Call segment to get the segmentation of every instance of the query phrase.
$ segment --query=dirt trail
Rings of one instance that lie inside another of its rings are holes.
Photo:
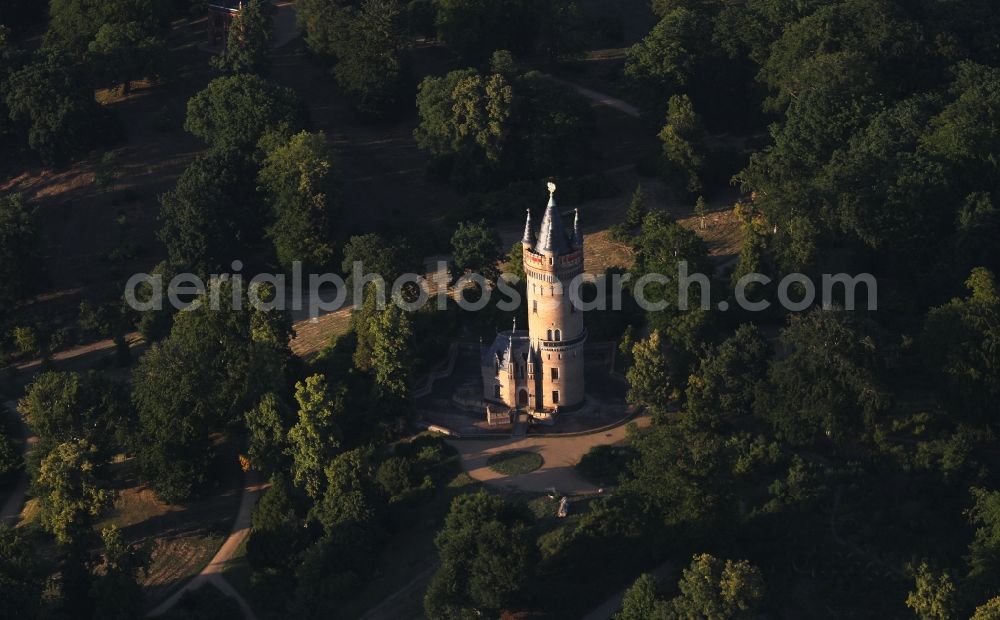
[[[14,488],[4,503],[0,515],[0,523],[15,525],[20,519],[24,506],[29,483],[28,475],[22,471]],[[37,437],[32,432],[17,409],[17,403],[13,401],[7,401],[2,405],[8,410],[8,414],[16,417],[20,430],[22,442],[22,457],[26,457],[28,452],[37,441]]]
[[[215,586],[226,595],[235,599],[248,620],[256,620],[256,616],[246,601],[225,579],[223,572],[225,566],[250,533],[252,512],[261,492],[266,488],[267,484],[261,481],[261,476],[256,472],[247,472],[245,479],[245,484],[239,509],[230,534],[212,559],[201,572],[165,601],[149,613],[147,617],[161,616],[170,609],[189,591],[193,591],[209,583]]]

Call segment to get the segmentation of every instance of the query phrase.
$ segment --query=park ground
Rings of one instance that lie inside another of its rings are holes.
[[[123,281],[134,272],[148,271],[166,255],[158,239],[158,196],[171,188],[182,171],[206,147],[182,129],[186,101],[215,77],[202,50],[204,20],[186,19],[176,22],[169,41],[175,69],[161,84],[138,84],[127,97],[101,91],[97,98],[116,112],[129,133],[115,149],[121,164],[120,176],[110,191],[98,191],[93,180],[100,152],[61,170],[10,162],[0,163],[1,192],[20,192],[38,205],[45,236],[48,278],[45,291],[25,308],[29,320],[73,328],[81,300],[102,301],[120,294]],[[413,141],[415,113],[390,123],[366,123],[353,114],[327,72],[309,57],[301,40],[293,39],[275,51],[272,80],[295,89],[311,108],[313,130],[323,130],[338,152],[345,186],[342,236],[366,232],[417,229],[428,231],[427,254],[445,255],[453,223],[462,219],[463,197],[447,186],[429,181],[425,174],[426,158]],[[350,604],[350,614],[371,619],[418,617],[424,585],[435,567],[433,538],[454,495],[487,486],[525,495],[546,515],[554,509],[542,493],[553,486],[564,493],[584,493],[596,490],[573,470],[576,462],[593,445],[623,441],[625,426],[586,437],[452,442],[457,451],[454,479],[428,505],[416,508],[407,526],[398,530],[386,553],[384,573]],[[579,204],[585,234],[586,270],[599,273],[610,267],[629,267],[633,259],[629,246],[609,239],[607,228],[622,219],[633,189],[641,183],[649,207],[669,209],[682,224],[701,233],[720,264],[732,260],[739,246],[739,225],[730,209],[736,194],[730,187],[709,194],[710,213],[705,224],[693,216],[692,205],[675,202],[659,179],[639,177],[634,164],[657,147],[655,132],[619,105],[620,85],[608,80],[622,60],[622,50],[593,50],[577,63],[551,69],[591,91],[598,122],[596,167],[620,190],[616,196]],[[136,481],[133,461],[123,460],[114,466],[120,496],[101,526],[120,525],[130,540],[149,540],[153,545],[153,562],[145,583],[150,605],[160,604],[206,567],[233,528],[244,484],[237,466],[237,447],[221,436],[215,487],[200,499],[184,505],[167,505]],[[349,328],[349,310],[296,322],[293,351],[304,358],[314,354]],[[53,358],[54,368],[73,369],[107,364],[112,343],[76,333]],[[493,453],[512,449],[538,451],[545,465],[527,475],[503,477],[484,465]],[[420,43],[412,51],[411,63],[417,76],[440,74],[458,67],[452,54],[436,44]],[[224,575],[252,601],[242,546],[235,547]],[[6,399],[14,399],[39,366],[25,359],[23,371]],[[506,244],[520,237],[523,221],[511,221],[498,226]],[[32,501],[26,502],[20,524],[29,525],[36,516]],[[0,501],[18,491],[0,488]],[[641,25],[628,25],[636,34],[645,31]],[[142,343],[135,342],[132,356],[141,351]]]

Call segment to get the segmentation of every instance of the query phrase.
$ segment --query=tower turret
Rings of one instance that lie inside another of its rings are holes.
[[[535,252],[545,254],[553,254],[557,255],[565,253],[570,249],[569,242],[561,217],[556,209],[557,205],[554,195],[556,187],[554,183],[548,183],[550,197],[542,221],[537,244],[535,246]]]
[[[535,241],[535,234],[532,226],[531,211],[529,207],[526,211],[526,220],[524,232],[522,239],[523,246],[530,247],[534,245]]]
[[[582,248],[583,242],[583,238],[582,229],[580,224],[579,209],[574,209],[574,222],[573,245],[577,248]]]
[[[534,363],[534,383],[533,406],[536,410],[549,411],[573,408],[583,403],[584,394],[583,348],[586,338],[582,312],[574,307],[570,296],[571,282],[583,272],[583,243],[579,223],[579,213],[575,215],[573,230],[568,232],[557,208],[555,183],[548,183],[550,195],[534,247],[525,242],[523,253],[528,305],[530,347]]]

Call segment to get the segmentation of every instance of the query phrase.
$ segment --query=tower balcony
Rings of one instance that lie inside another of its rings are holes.
[[[585,327],[577,337],[567,340],[540,340],[541,348],[547,351],[559,351],[571,349],[584,344],[587,339],[588,333]]]

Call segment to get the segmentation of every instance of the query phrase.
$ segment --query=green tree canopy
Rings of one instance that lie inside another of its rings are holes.
[[[414,133],[419,147],[437,157],[452,159],[451,177],[453,182],[465,188],[518,179],[537,179],[548,175],[577,174],[586,168],[590,152],[590,132],[595,121],[591,108],[578,94],[555,83],[541,74],[533,72],[512,78],[499,74],[483,75],[472,69],[452,71],[444,77],[426,77],[418,88],[417,105],[420,122]]]
[[[973,539],[969,546],[969,576],[983,583],[993,582],[1000,573],[1000,491],[992,491],[978,487],[970,489],[974,503],[967,513],[969,523],[976,528]]]
[[[409,396],[410,360],[412,359],[412,338],[413,334],[408,315],[397,303],[390,303],[375,316],[372,326],[372,344],[371,363],[375,377],[375,387],[377,395],[387,403],[394,400],[398,402],[407,400]]]
[[[208,293],[198,299],[202,302],[197,308],[177,314],[169,337],[153,346],[143,355],[133,373],[132,400],[138,414],[138,432],[135,439],[137,456],[144,477],[166,502],[188,498],[204,480],[212,452],[209,433],[243,420],[243,413],[258,403],[263,394],[280,389],[284,384],[285,365],[289,358],[288,341],[291,328],[289,318],[281,312],[258,310],[246,302],[240,310],[232,309],[233,285],[229,280],[212,283],[218,287],[219,307],[212,309]]]
[[[132,425],[127,393],[124,388],[95,371],[87,373],[49,371],[40,374],[29,386],[24,397],[19,404],[19,410],[39,438],[35,458],[40,458],[59,444],[83,438],[100,449],[103,457],[109,456],[111,447],[124,445]]]
[[[495,614],[516,602],[519,591],[531,580],[537,552],[529,520],[519,508],[510,504],[500,497],[482,491],[475,494],[460,495],[453,500],[443,528],[435,539],[441,563],[427,590],[424,601],[425,612],[430,620],[465,618],[488,610]]]
[[[333,70],[334,78],[362,113],[376,117],[387,115],[397,109],[404,96],[404,82],[407,78],[403,54],[407,43],[402,35],[401,18],[404,12],[398,0],[363,0],[357,10],[350,12],[346,25],[346,35],[337,52],[337,60]]]
[[[258,471],[271,472],[279,471],[285,463],[285,454],[287,450],[286,434],[290,424],[291,412],[279,396],[273,392],[268,392],[262,396],[258,404],[245,413],[245,422],[248,434],[248,454],[252,467]]]
[[[704,165],[704,159],[700,153],[698,144],[702,131],[701,122],[687,95],[674,95],[669,98],[666,123],[658,136],[662,142],[668,180],[691,195],[698,194],[703,189],[700,174]]]
[[[494,282],[499,274],[498,262],[501,257],[502,249],[499,237],[495,230],[487,225],[484,219],[477,222],[460,222],[451,239],[454,263],[460,272],[476,273]]]
[[[0,522],[0,600],[6,613],[19,618],[41,618],[42,596],[46,576],[37,554],[37,545],[25,528],[16,528]]]
[[[268,153],[258,178],[266,199],[271,206],[273,220],[266,232],[274,244],[279,264],[289,271],[294,261],[302,262],[306,273],[329,268],[334,252],[331,242],[332,226],[339,200],[339,185],[334,166],[334,156],[324,134],[301,132]]]
[[[134,24],[141,38],[162,37],[169,28],[173,10],[172,4],[156,0],[104,0],[98,3],[87,0],[49,0],[49,26],[45,36],[45,45],[81,55],[86,51],[89,43],[94,40],[101,28],[107,25],[118,26],[126,24]]]
[[[212,60],[213,66],[223,72],[230,74],[249,74],[266,75],[270,69],[270,46],[272,38],[272,15],[274,11],[273,5],[266,0],[249,0],[243,4],[239,13],[230,24],[226,44],[222,52]]]
[[[976,268],[966,282],[970,295],[933,309],[927,315],[921,341],[927,368],[937,377],[946,401],[956,414],[968,420],[995,422],[1000,411],[1000,353],[994,345],[1000,338],[1000,293],[994,275],[986,269]]]
[[[769,420],[778,434],[793,444],[810,444],[824,437],[835,442],[841,442],[871,430],[889,402],[889,396],[880,379],[883,353],[876,332],[869,324],[842,310],[822,310],[817,308],[805,314],[791,316],[787,327],[782,330],[780,340],[790,354],[771,363],[768,382],[755,403],[759,415]]]
[[[764,585],[761,571],[746,560],[720,560],[708,554],[695,555],[689,567],[683,570],[678,586],[682,594],[669,601],[676,618],[704,618],[708,620],[731,620],[757,618],[764,595]]]
[[[91,597],[94,601],[94,617],[112,620],[129,620],[142,614],[145,602],[140,581],[148,567],[150,556],[145,548],[131,546],[123,539],[120,528],[114,526],[102,530],[103,551],[100,564],[95,568],[96,576],[91,587]]]
[[[399,239],[390,241],[376,233],[367,234],[352,236],[345,245],[343,252],[344,257],[341,268],[344,274],[348,275],[348,283],[353,289],[353,270],[355,261],[361,263],[362,273],[371,273],[381,276],[389,286],[407,269],[410,260],[409,249],[404,241]]]
[[[263,210],[255,182],[256,165],[238,150],[219,148],[197,157],[181,175],[174,189],[161,196],[161,226],[159,236],[166,246],[171,267],[180,271],[191,270],[200,274],[227,272],[233,260],[242,260],[258,240],[263,219]]]
[[[3,90],[10,117],[16,129],[26,134],[29,147],[48,165],[64,163],[83,154],[86,150],[101,141],[108,141],[115,134],[99,104],[95,101],[93,92],[81,68],[63,54],[39,54],[36,59],[10,75]]]
[[[695,414],[732,422],[748,418],[754,413],[755,392],[766,379],[768,362],[771,356],[771,346],[755,326],[746,323],[739,327],[733,335],[703,357],[688,382],[686,393],[688,410]]]
[[[120,86],[124,95],[129,94],[132,82],[144,78],[157,76],[163,69],[163,58],[166,52],[163,41],[146,33],[139,22],[127,22],[125,23],[109,23],[102,25],[88,46],[89,59],[102,83],[109,86]]]
[[[375,471],[372,465],[370,450],[360,448],[338,454],[324,469],[326,488],[322,496],[312,509],[310,516],[322,525],[328,536],[340,537],[359,536],[366,539],[369,544],[379,537],[385,515],[386,501],[375,481]]]
[[[325,484],[324,473],[327,462],[337,454],[341,447],[340,431],[337,420],[344,415],[343,391],[332,393],[324,376],[316,374],[307,378],[305,382],[297,382],[295,398],[299,405],[298,420],[288,433],[294,483],[305,490],[310,497],[317,500],[321,497]]]
[[[306,109],[294,91],[271,83],[256,75],[241,74],[217,78],[210,82],[204,89],[189,100],[184,128],[213,147],[229,147],[247,152],[251,152],[268,131],[279,130],[289,134],[298,130],[305,124],[307,117]]]
[[[508,50],[517,54],[525,54],[532,51],[545,11],[555,2],[532,2],[528,0],[441,0],[438,4],[436,23],[440,38],[451,48],[461,55],[470,65],[483,65],[496,50]]]
[[[625,492],[637,494],[650,506],[651,513],[666,525],[680,528],[684,531],[708,532],[735,514],[735,448],[726,439],[703,424],[701,419],[686,413],[668,422],[654,419],[654,423],[647,433],[634,436],[633,443],[640,457],[629,463],[630,477],[624,480],[622,487]]]
[[[672,389],[667,368],[666,356],[660,334],[655,329],[648,337],[635,343],[631,351],[632,366],[627,370],[626,379],[629,385],[628,394],[629,402],[638,405],[643,405],[655,412],[665,413]]]
[[[36,211],[25,202],[19,194],[0,196],[0,325],[5,325],[17,301],[23,299],[38,288],[43,271],[42,262],[42,250],[38,227]]]
[[[97,455],[97,448],[83,439],[57,444],[42,460],[33,486],[39,501],[39,516],[42,526],[54,536],[60,545],[69,545],[90,531],[94,520],[111,501],[112,493],[104,488],[96,470],[98,465],[94,460]]]
[[[248,560],[256,573],[271,579],[287,581],[297,554],[305,542],[304,528],[292,502],[291,485],[285,476],[279,472],[272,475],[271,484],[255,508],[252,517],[252,528],[247,543],[247,554]]]
[[[652,274],[666,276],[666,283],[651,279],[642,290],[647,302],[667,304],[662,310],[650,309],[646,315],[651,327],[659,331],[664,342],[672,365],[672,375],[677,385],[682,385],[689,373],[689,366],[700,351],[710,317],[710,311],[702,307],[702,300],[711,301],[710,289],[703,289],[702,283],[694,279],[698,276],[709,277],[714,271],[705,242],[694,232],[682,226],[664,211],[656,210],[646,214],[640,233],[634,237],[634,246],[637,251],[634,271],[639,278]],[[689,287],[681,287],[682,270],[689,276]]]
[[[666,13],[646,37],[631,47],[626,54],[625,75],[633,91],[650,115],[660,116],[663,110],[663,101],[684,92],[694,74],[705,44],[710,38],[710,27],[705,18],[697,12],[682,6]]]
[[[622,603],[622,608],[613,616],[613,620],[654,620],[667,618],[667,605],[660,595],[661,587],[653,575],[644,572],[626,591]]]
[[[906,599],[906,604],[917,616],[921,620],[952,620],[955,604],[955,585],[950,576],[945,572],[937,574],[930,568],[926,562],[921,562],[914,574],[915,589],[909,592]]]

